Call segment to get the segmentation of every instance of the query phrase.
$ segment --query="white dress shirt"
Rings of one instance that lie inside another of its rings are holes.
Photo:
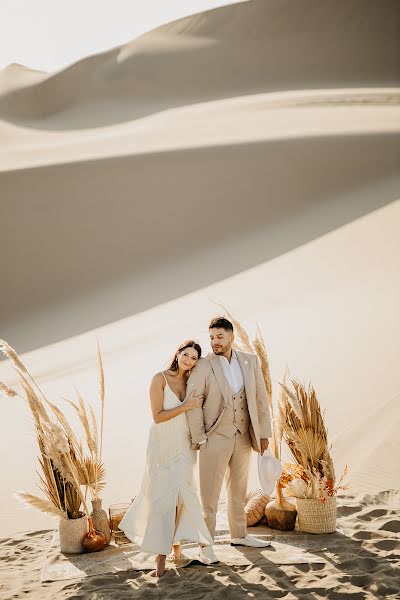
[[[224,356],[220,356],[221,364],[226,378],[234,394],[236,394],[242,390],[244,386],[244,381],[242,372],[241,368],[236,352],[232,350],[231,362]]]

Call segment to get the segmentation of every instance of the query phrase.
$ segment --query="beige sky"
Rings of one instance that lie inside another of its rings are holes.
[[[20,63],[35,69],[50,71],[57,70],[83,57],[127,42],[142,33],[169,21],[198,12],[223,5],[235,3],[235,0],[148,0],[144,2],[140,0],[57,0],[2,0],[0,4],[0,69],[11,63]]]

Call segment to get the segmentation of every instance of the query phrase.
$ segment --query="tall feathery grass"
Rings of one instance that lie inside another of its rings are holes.
[[[38,474],[39,480],[38,486],[42,492],[43,498],[23,491],[16,493],[16,497],[24,503],[51,515],[72,519],[80,518],[84,513],[90,515],[86,500],[87,489],[95,499],[105,484],[105,471],[102,459],[102,447],[104,416],[104,374],[100,348],[97,341],[100,387],[101,418],[100,435],[98,429],[94,408],[78,394],[78,404],[67,400],[74,408],[78,415],[84,434],[84,442],[74,431],[64,412],[47,398],[16,352],[7,342],[0,340],[0,350],[11,362],[17,373],[23,392],[22,396],[15,390],[4,383],[0,381],[0,393],[12,398],[19,397],[26,401],[33,417],[38,445],[40,470]]]

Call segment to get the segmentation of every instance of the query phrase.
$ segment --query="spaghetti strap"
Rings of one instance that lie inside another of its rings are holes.
[[[166,383],[168,383],[165,375],[163,371],[161,371],[162,374],[164,378]]]

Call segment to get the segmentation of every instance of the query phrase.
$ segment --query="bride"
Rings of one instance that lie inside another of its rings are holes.
[[[143,552],[156,554],[156,576],[161,577],[165,572],[166,557],[172,548],[172,559],[180,559],[180,540],[195,542],[202,546],[212,545],[212,540],[204,521],[194,481],[194,467],[196,460],[196,452],[192,450],[186,415],[186,411],[201,407],[203,402],[203,396],[195,396],[195,391],[185,400],[187,378],[201,356],[201,347],[195,341],[189,340],[179,346],[167,370],[154,375],[150,387],[150,400],[154,423],[151,427],[148,440],[146,466],[140,491],[119,525],[129,539],[140,543]]]

